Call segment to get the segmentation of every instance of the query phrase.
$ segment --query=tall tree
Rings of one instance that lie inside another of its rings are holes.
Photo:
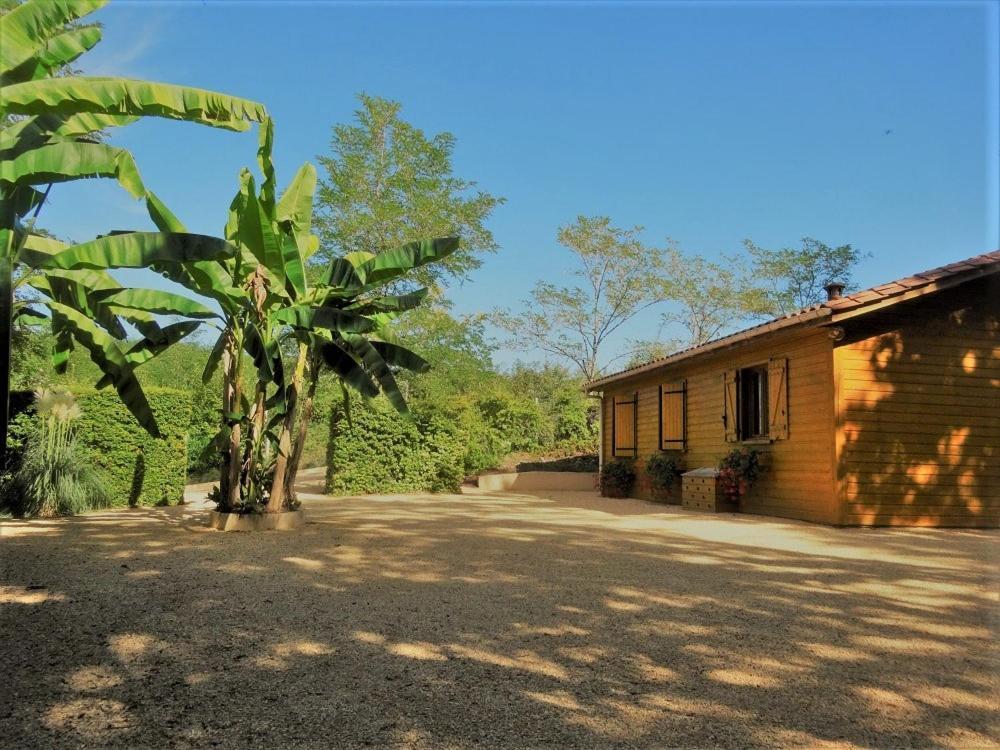
[[[493,210],[505,200],[478,189],[475,182],[455,176],[452,161],[456,140],[451,133],[443,132],[428,138],[422,130],[400,118],[401,103],[361,94],[353,123],[334,126],[330,156],[317,157],[327,176],[320,182],[316,204],[315,226],[322,245],[313,260],[320,268],[342,254],[361,251],[377,254],[423,237],[458,236],[462,248],[443,263],[416,270],[410,280],[435,291],[449,278],[463,279],[482,264],[481,255],[497,250],[497,243],[485,224]]]
[[[593,380],[599,373],[603,348],[609,336],[639,313],[666,298],[662,279],[668,255],[666,250],[645,245],[639,239],[643,227],[624,229],[613,226],[609,218],[579,216],[574,224],[559,228],[558,241],[574,255],[575,266],[569,273],[579,281],[573,286],[561,286],[545,281],[538,282],[524,303],[524,312],[514,313],[509,310],[496,310],[491,316],[491,321],[512,335],[508,343],[514,348],[528,351],[539,349],[572,364],[586,380]]]
[[[631,341],[629,366],[636,366],[690,347],[700,346],[741,325],[762,306],[763,293],[754,282],[748,265],[744,258],[737,256],[724,256],[718,263],[700,255],[684,253],[672,244],[665,252],[664,272],[660,280],[662,297],[667,300],[668,309],[662,313],[660,333],[669,332],[670,337]]]
[[[743,243],[753,263],[753,275],[760,287],[761,298],[757,312],[766,316],[786,314],[826,299],[825,286],[832,282],[842,283],[848,288],[852,287],[854,269],[869,255],[853,248],[850,244],[833,247],[813,238],[805,237],[798,248],[765,249],[748,240]]]

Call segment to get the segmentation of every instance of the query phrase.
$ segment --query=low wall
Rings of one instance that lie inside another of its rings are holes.
[[[596,490],[598,474],[588,472],[565,472],[531,471],[531,472],[486,474],[478,477],[478,488],[491,491],[514,490],[522,491],[545,490],[586,491]]]

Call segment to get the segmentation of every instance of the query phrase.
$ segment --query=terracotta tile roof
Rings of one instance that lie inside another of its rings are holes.
[[[848,313],[859,314],[864,308],[884,305],[937,290],[944,281],[946,287],[986,274],[1000,272],[1000,250],[976,256],[843,296],[837,299],[811,305],[800,310],[748,328],[702,345],[686,349],[661,358],[596,379],[584,387],[589,391],[619,380],[676,363],[694,356],[743,342],[772,331],[825,318],[833,320]]]

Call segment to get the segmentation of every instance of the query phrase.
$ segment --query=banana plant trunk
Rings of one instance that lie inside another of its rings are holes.
[[[276,458],[270,493],[266,511],[271,513],[283,511],[291,495],[287,490],[287,481],[290,455],[292,451],[292,433],[296,418],[298,395],[300,391],[305,369],[307,348],[304,344],[300,344],[293,378],[288,388],[286,399],[286,411],[283,418],[278,443],[278,453]]]
[[[9,414],[9,403],[12,345],[13,303],[12,263],[4,248],[0,248],[0,279],[0,472],[6,466],[7,454],[6,450]]]
[[[298,429],[285,481],[285,489],[286,495],[290,501],[296,500],[295,485],[297,474],[301,461],[308,432],[308,428],[311,421],[314,409],[314,399],[318,383],[320,368],[319,362],[313,361],[310,365],[310,372],[309,385],[298,422]]]
[[[240,502],[240,473],[242,460],[241,447],[241,423],[234,419],[230,433],[229,444],[220,479],[220,494],[224,501],[223,511],[232,511]],[[242,396],[240,375],[240,349],[236,341],[235,335],[231,330],[223,357],[224,387],[223,402],[224,418],[228,420],[239,410]]]

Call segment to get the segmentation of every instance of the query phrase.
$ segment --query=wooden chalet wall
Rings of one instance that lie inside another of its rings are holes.
[[[839,491],[844,502],[841,523],[869,525],[995,526],[1000,522],[1000,277],[995,275],[857,317],[856,322],[844,321],[845,337],[834,349],[834,363],[837,392],[837,454]]]
[[[604,460],[612,460],[611,428],[613,398],[630,399],[637,393],[637,485],[633,495],[651,499],[652,489],[644,471],[645,461],[658,450],[660,385],[687,380],[687,451],[667,451],[680,456],[686,469],[715,466],[730,449],[747,443],[727,442],[722,416],[725,408],[723,376],[726,370],[764,364],[774,358],[788,358],[788,438],[751,444],[766,455],[770,466],[751,490],[744,507],[748,512],[830,523],[839,522],[840,510],[835,492],[833,362],[832,343],[825,328],[779,333],[728,351],[706,355],[688,363],[682,363],[604,387]]]

